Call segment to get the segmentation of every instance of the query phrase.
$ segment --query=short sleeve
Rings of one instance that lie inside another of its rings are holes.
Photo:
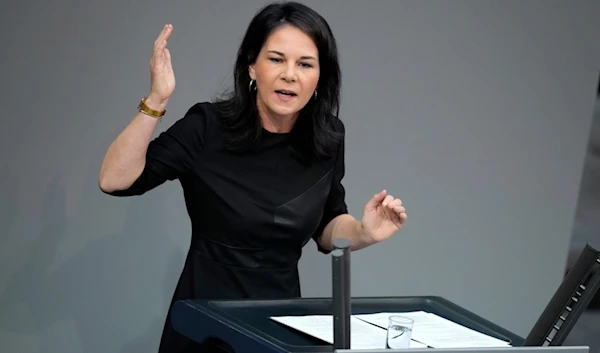
[[[349,213],[345,199],[346,193],[342,181],[345,174],[345,134],[342,138],[336,157],[334,168],[334,173],[331,187],[325,207],[322,219],[317,231],[313,234],[313,239],[316,243],[319,251],[325,254],[327,254],[331,251],[320,246],[319,240],[325,227],[335,218],[340,215]]]
[[[202,148],[207,127],[207,116],[206,111],[202,109],[200,102],[189,109],[184,116],[150,142],[147,151],[145,168],[139,177],[129,188],[108,193],[114,196],[124,196],[141,195],[166,182],[177,179],[189,172],[197,161]]]

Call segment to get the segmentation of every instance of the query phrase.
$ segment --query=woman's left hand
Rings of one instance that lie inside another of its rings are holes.
[[[407,218],[406,209],[400,199],[395,199],[392,195],[388,195],[386,189],[374,195],[365,206],[361,222],[365,239],[368,243],[372,244],[380,242],[389,238],[397,231],[402,228]]]

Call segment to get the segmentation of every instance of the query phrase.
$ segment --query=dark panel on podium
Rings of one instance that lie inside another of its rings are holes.
[[[173,308],[172,319],[175,329],[186,336],[200,343],[210,337],[215,337],[226,342],[233,348],[235,353],[275,352],[333,352],[334,346],[269,319],[273,316],[320,315],[334,315],[334,302],[332,298],[304,298],[291,300],[232,300],[210,301],[191,300],[177,302]],[[352,298],[351,305],[352,314],[360,314],[378,312],[424,311],[433,313],[480,332],[501,339],[509,341],[515,346],[522,345],[524,339],[486,320],[443,298],[431,296],[417,296],[415,297],[392,297]]]

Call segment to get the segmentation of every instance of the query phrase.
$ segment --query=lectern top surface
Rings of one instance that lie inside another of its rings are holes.
[[[300,298],[286,300],[189,300],[176,303],[172,313],[172,322],[176,330],[197,342],[202,342],[211,337],[216,337],[232,345],[236,352],[252,353],[259,352],[315,353],[334,352],[330,343],[281,324],[270,318],[276,316],[332,315],[332,298]],[[352,298],[352,314],[361,314],[383,312],[400,312],[420,310],[430,312],[472,329],[508,342],[515,346],[521,346],[523,338],[476,315],[459,306],[439,297],[422,296],[420,297],[358,297]],[[376,353],[373,351],[353,351],[350,353]],[[589,353],[587,352],[563,352],[567,353]],[[389,349],[382,353],[392,353]],[[522,352],[509,351],[515,353]]]
[[[436,348],[434,353],[589,353],[589,347],[585,346],[557,346],[545,347],[530,346],[526,347],[510,347],[488,348],[451,348],[453,349]],[[416,349],[392,349],[370,350],[364,350],[356,349],[352,350],[340,349],[334,351],[334,353],[424,353],[424,348],[418,348]]]

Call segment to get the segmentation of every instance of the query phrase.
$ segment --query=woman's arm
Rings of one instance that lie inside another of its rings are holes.
[[[160,119],[139,112],[134,118],[110,145],[103,160],[99,176],[99,186],[101,190],[107,193],[125,189],[131,186],[141,174],[145,166],[147,149]],[[144,103],[154,110],[163,111],[166,107],[166,102],[162,102],[149,96]]]
[[[337,238],[341,237],[350,240],[351,244],[351,250],[353,251],[365,248],[372,245],[365,236],[361,222],[357,220],[350,214],[343,214],[336,217],[328,223],[318,241],[320,246],[328,250],[332,250],[333,241]]]

